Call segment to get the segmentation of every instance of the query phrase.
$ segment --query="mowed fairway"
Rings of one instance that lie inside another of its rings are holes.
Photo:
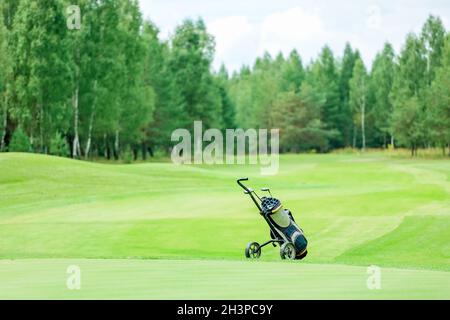
[[[176,166],[170,163],[153,163],[126,165],[99,164],[39,155],[10,153],[0,155],[0,298],[312,298],[437,298],[450,299],[450,161],[390,158],[383,154],[349,155],[281,155],[280,170],[277,176],[261,177],[258,166]],[[257,190],[266,186],[291,209],[309,239],[309,256],[302,262],[280,261],[278,248],[265,247],[260,261],[244,261],[242,252],[247,242],[254,240],[262,242],[269,238],[267,226],[234,180],[242,175],[250,178],[249,185]],[[79,265],[82,272],[82,289],[74,292],[66,288],[68,265]],[[382,286],[381,290],[367,290],[367,265],[381,266]]]

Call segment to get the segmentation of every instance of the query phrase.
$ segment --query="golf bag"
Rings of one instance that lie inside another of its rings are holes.
[[[302,229],[296,223],[292,214],[288,209],[284,209],[280,201],[272,196],[268,187],[260,190],[269,192],[270,197],[259,197],[253,190],[246,187],[241,181],[248,181],[248,178],[237,179],[237,183],[244,189],[244,193],[249,195],[261,214],[269,225],[271,240],[261,244],[254,242],[249,242],[245,250],[245,254],[247,258],[259,258],[261,254],[261,249],[268,244],[280,245],[280,255],[282,259],[303,259],[307,254],[307,240]]]

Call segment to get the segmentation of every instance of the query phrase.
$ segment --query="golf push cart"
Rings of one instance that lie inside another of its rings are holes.
[[[280,247],[280,255],[282,259],[303,259],[307,254],[307,242],[302,229],[298,227],[291,213],[288,209],[284,209],[280,201],[272,196],[268,188],[262,188],[261,191],[268,192],[271,197],[259,197],[254,190],[246,187],[242,182],[248,180],[248,178],[242,178],[237,180],[237,184],[244,189],[244,193],[249,195],[263,217],[269,226],[271,239],[261,245],[256,242],[249,242],[245,250],[245,257],[255,259],[261,257],[261,249],[271,243],[274,247],[278,244]]]

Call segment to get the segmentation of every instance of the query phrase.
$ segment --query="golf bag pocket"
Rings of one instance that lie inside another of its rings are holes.
[[[289,227],[284,230],[285,235],[289,237],[291,241],[294,245],[298,253],[300,253],[304,251],[307,247],[307,240],[304,235],[302,231],[295,223],[291,223]]]

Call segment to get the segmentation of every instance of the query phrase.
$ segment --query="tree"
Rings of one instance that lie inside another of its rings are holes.
[[[28,152],[32,151],[31,144],[29,139],[25,132],[19,127],[14,131],[8,150],[11,152]]]
[[[192,120],[201,119],[206,127],[212,127],[219,128],[223,126],[221,114],[222,113],[219,94],[215,89],[212,75],[210,71],[214,53],[214,39],[207,31],[203,20],[200,19],[196,21],[186,20],[176,28],[175,33],[171,40],[171,52],[168,64],[174,80],[174,91],[178,94],[174,102],[182,107],[182,113],[178,115],[182,125],[185,127],[192,126]]]
[[[85,158],[90,157],[91,149],[96,141],[98,150],[102,149],[106,154],[109,149],[105,147],[111,135],[114,140],[120,114],[122,83],[124,56],[122,52],[121,31],[119,27],[120,3],[112,0],[90,1],[89,14],[84,16],[83,23],[89,31],[89,36],[84,44],[83,53],[89,58],[82,62],[83,67],[80,73],[81,94],[80,101],[80,126],[85,142],[84,154]]]
[[[396,68],[390,99],[394,109],[394,113],[391,125],[394,135],[399,137],[399,142],[410,147],[412,155],[415,155],[420,144],[424,143],[425,131],[425,127],[423,122],[425,118],[424,106],[423,108],[426,79],[426,62],[424,58],[424,48],[417,36],[411,33],[407,37],[406,42],[398,58],[398,64]]]
[[[268,128],[272,126],[270,114],[279,93],[280,73],[280,68],[276,68],[275,64],[281,65],[283,62],[279,55],[279,58],[275,62],[267,51],[262,58],[256,60],[250,79],[250,85],[251,91],[250,96],[252,100],[248,116],[250,117],[247,121],[250,128]]]
[[[366,147],[366,133],[365,129],[366,111],[367,105],[368,83],[368,77],[366,69],[362,60],[360,58],[356,60],[353,72],[353,75],[349,83],[350,91],[349,96],[350,104],[353,108],[359,120],[361,128],[362,150],[364,151]]]
[[[343,146],[343,140],[341,128],[343,127],[343,114],[341,113],[339,88],[338,83],[338,75],[334,57],[331,49],[327,46],[325,46],[320,54],[318,59],[311,68],[315,90],[322,93],[325,99],[325,102],[323,106],[322,113],[323,120],[329,131],[330,130],[334,130],[340,132],[330,141],[332,148]]]
[[[353,118],[354,118],[353,111],[349,102],[350,96],[350,80],[352,77],[356,60],[360,58],[359,52],[356,50],[354,51],[349,43],[346,43],[342,60],[342,64],[340,70],[339,78],[340,104],[340,112],[342,119],[339,129],[342,133],[344,146],[348,146],[352,144],[355,148],[356,140],[356,127],[354,127]],[[353,145],[351,142],[353,139]]]
[[[442,54],[444,46],[445,37],[446,33],[445,28],[440,18],[432,15],[430,15],[425,23],[422,28],[420,36],[420,40],[424,49],[424,53],[426,61],[426,84],[430,86],[434,79],[436,70],[441,64]]]
[[[139,9],[139,5],[137,1],[122,0],[120,3],[120,18],[119,22],[121,57],[121,65],[119,81],[117,81],[119,92],[119,110],[118,119],[114,134],[114,149],[117,156],[120,154],[121,144],[132,149],[143,141],[144,137],[144,129],[152,120],[155,101],[155,92],[151,84],[146,82],[144,71],[142,64],[146,56],[146,48],[140,33],[142,22],[142,18]],[[119,144],[119,135],[121,139]]]
[[[13,39],[12,52],[15,77],[15,86],[17,101],[14,114],[21,125],[29,133],[33,148],[42,152],[48,152],[50,138],[57,130],[66,131],[68,124],[69,114],[66,106],[70,91],[70,70],[68,62],[68,55],[65,47],[66,21],[60,1],[56,0],[46,0],[42,1],[22,0],[19,4],[15,18],[12,35]]]
[[[328,141],[337,132],[328,131],[325,127],[320,118],[321,108],[325,101],[321,96],[317,94],[312,86],[305,82],[301,86],[300,91],[297,95],[294,91],[284,93],[279,96],[272,111],[273,126],[280,129],[280,144],[283,151],[297,152],[302,151],[317,150],[322,152],[328,150],[329,145]]]
[[[57,132],[53,138],[51,139],[50,148],[50,154],[62,157],[66,157],[70,154],[69,149],[69,147],[66,140],[61,134],[62,133]]]
[[[248,128],[252,127],[254,123],[253,115],[253,111],[252,84],[251,86],[252,76],[251,71],[249,67],[243,66],[238,74],[234,74],[230,81],[229,89],[230,95],[232,102],[235,106],[236,110],[236,123],[237,127],[244,128]]]
[[[417,95],[409,96],[405,95],[404,98],[398,101],[393,114],[393,129],[399,142],[400,143],[410,148],[412,157],[413,156],[417,155],[417,150],[423,138],[423,111]]]
[[[161,147],[165,149],[169,149],[171,132],[181,126],[180,119],[183,111],[181,106],[175,98],[177,95],[174,88],[174,77],[168,66],[170,51],[168,44],[159,40],[159,30],[151,21],[145,21],[143,27],[142,36],[145,49],[145,56],[142,64],[144,80],[145,84],[152,87],[155,93],[154,109],[152,121],[151,120],[144,132],[146,136],[142,146],[143,157],[145,158],[148,150],[153,155],[153,146]]]
[[[390,129],[390,125],[393,111],[393,107],[390,98],[389,99],[392,89],[394,76],[395,64],[394,60],[395,56],[394,51],[390,43],[385,43],[384,47],[381,53],[377,53],[374,61],[372,67],[370,79],[370,85],[374,98],[373,112],[375,125],[378,130],[380,130],[383,136],[383,147],[386,147],[387,139],[387,135],[390,134],[391,138],[391,146],[394,147],[394,137]]]
[[[7,136],[10,136],[13,126],[10,120],[11,98],[13,94],[13,79],[11,49],[10,43],[13,24],[19,1],[15,0],[4,0],[0,2],[0,151],[6,150],[7,144]]]
[[[236,124],[235,117],[236,112],[234,103],[232,101],[229,92],[229,79],[228,72],[225,67],[226,66],[222,65],[219,72],[216,77],[216,81],[220,95],[223,123],[224,124],[223,129],[234,128]]]
[[[295,91],[296,93],[300,92],[300,87],[305,77],[304,70],[301,58],[296,50],[292,50],[288,58],[281,66],[280,84],[280,88],[281,92]]]
[[[71,98],[72,116],[72,125],[70,129],[72,137],[71,155],[74,159],[81,157],[80,126],[80,112],[81,96],[87,93],[83,90],[89,90],[89,87],[83,87],[81,82],[85,74],[94,67],[88,49],[91,44],[91,31],[93,21],[92,17],[93,9],[93,1],[89,0],[79,0],[77,4],[83,16],[80,29],[75,28],[69,30],[66,38],[67,48],[70,57],[71,79],[71,86],[72,94]],[[70,0],[66,1],[67,6],[71,4]]]
[[[430,128],[431,136],[436,143],[442,147],[444,154],[445,152],[445,147],[448,146],[450,155],[450,80],[450,34],[448,34],[445,41],[445,45],[443,51],[441,66],[436,69],[436,75],[431,85],[428,96],[429,106],[427,116],[427,126]]]
[[[8,43],[8,37],[9,33],[7,29],[3,19],[3,15],[0,15],[0,151],[5,150],[6,146],[6,137],[8,122],[8,115],[9,105],[8,101],[9,89],[10,84],[9,83],[11,72],[11,62]]]

